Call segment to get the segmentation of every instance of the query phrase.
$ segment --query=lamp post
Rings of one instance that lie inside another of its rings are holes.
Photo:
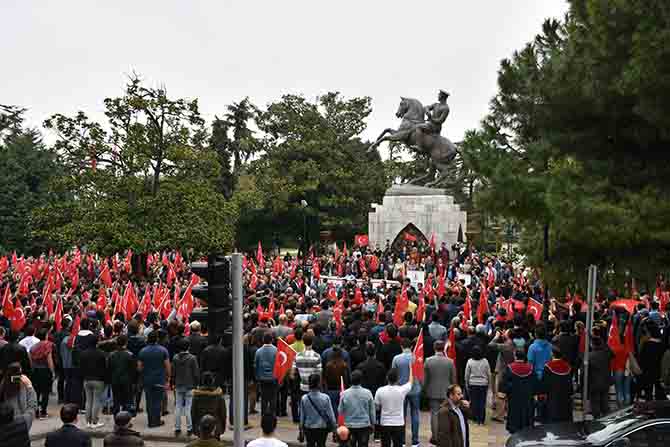
[[[303,251],[302,268],[303,274],[305,281],[307,280],[306,263],[307,251],[308,247],[307,232],[307,224],[306,220],[308,204],[307,200],[301,199],[300,204],[302,209],[303,219],[303,248],[302,253]]]

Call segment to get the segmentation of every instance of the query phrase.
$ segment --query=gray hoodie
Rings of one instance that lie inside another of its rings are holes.
[[[190,389],[196,388],[199,383],[200,378],[200,374],[197,359],[194,355],[188,352],[180,352],[174,356],[172,364],[172,371],[173,381],[175,388]]]

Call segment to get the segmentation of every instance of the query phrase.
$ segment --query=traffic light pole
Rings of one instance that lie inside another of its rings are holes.
[[[233,415],[234,430],[233,443],[234,447],[244,447],[243,433],[244,427],[244,367],[238,367],[244,365],[243,350],[243,304],[242,281],[242,255],[238,253],[233,253],[231,257],[232,325],[233,369],[233,391],[232,395],[235,396],[235,401],[231,403],[231,407],[234,408]]]

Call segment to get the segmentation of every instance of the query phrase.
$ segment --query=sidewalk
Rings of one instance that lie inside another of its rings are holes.
[[[142,433],[144,441],[165,442],[181,442],[185,444],[196,437],[187,438],[186,434],[185,421],[182,419],[182,434],[178,439],[174,434],[174,402],[172,393],[169,393],[169,404],[170,414],[163,417],[165,425],[155,428],[147,428],[146,413],[140,413],[133,421],[133,429]],[[503,446],[508,436],[503,424],[490,421],[484,426],[470,424],[470,447],[498,447]],[[49,418],[45,420],[34,420],[30,434],[34,446],[43,446],[43,440],[48,432],[58,429],[61,425],[59,416],[60,406],[54,403],[49,406]],[[290,417],[278,417],[276,436],[291,446],[305,446],[297,442],[297,425],[293,424]],[[92,430],[85,427],[84,415],[79,416],[78,427],[90,433],[92,437],[101,438],[113,431],[113,416],[100,414],[100,420],[106,425],[99,429]],[[430,418],[428,412],[421,412],[420,433],[420,439],[421,445],[427,447],[430,436]],[[249,421],[252,427],[244,432],[244,439],[249,441],[261,436],[260,421],[260,415],[249,415]],[[222,438],[227,444],[232,445],[233,432],[228,426]],[[406,432],[409,441],[411,430],[408,423]],[[329,442],[329,446],[336,446],[336,443]],[[50,399],[55,402],[55,395]],[[371,446],[376,445],[371,442]],[[406,445],[411,445],[408,441]]]

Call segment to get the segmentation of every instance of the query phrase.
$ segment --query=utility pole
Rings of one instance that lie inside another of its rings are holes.
[[[582,399],[584,420],[591,409],[591,404],[588,398],[589,387],[589,383],[588,379],[589,375],[589,356],[591,340],[591,335],[593,324],[593,317],[595,296],[597,279],[597,267],[594,265],[590,265],[588,271],[587,300],[587,317],[585,339],[585,348],[583,372],[584,372],[583,389],[583,395]]]
[[[235,398],[231,404],[234,408],[233,415],[234,430],[233,443],[234,447],[244,447],[243,430],[244,432],[244,408],[245,398],[244,385],[243,320],[242,266],[242,255],[239,253],[233,253],[231,259],[232,313],[233,371],[233,394]]]

